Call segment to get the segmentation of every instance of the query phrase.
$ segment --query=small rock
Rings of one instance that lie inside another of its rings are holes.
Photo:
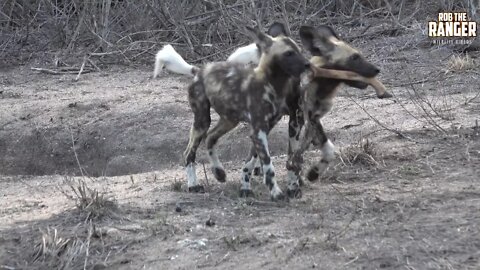
[[[210,218],[206,221],[206,226],[212,227],[215,226],[215,222]]]
[[[176,206],[175,211],[179,213],[180,212],[182,212],[182,208],[181,208],[180,204],[177,203]]]
[[[106,269],[107,267],[108,266],[104,263],[97,263],[99,264],[95,264],[93,267],[93,270],[97,270]]]
[[[105,230],[105,234],[111,236],[117,235],[117,236],[121,234],[119,230],[115,228],[106,228]]]
[[[188,239],[181,240],[177,242],[179,244],[184,247],[189,247],[194,249],[198,249],[205,248],[208,241],[208,239],[204,238],[196,240],[191,240],[187,238]]]

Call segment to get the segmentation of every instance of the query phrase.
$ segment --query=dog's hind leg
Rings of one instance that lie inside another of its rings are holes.
[[[232,122],[227,120],[221,117],[219,121],[214,128],[209,131],[207,135],[206,142],[211,169],[216,179],[220,182],[226,182],[226,173],[218,157],[216,150],[216,145],[221,136],[225,134],[235,127],[239,123]]]
[[[188,191],[193,192],[203,192],[204,190],[203,186],[199,185],[196,176],[195,166],[196,152],[202,139],[205,134],[207,130],[201,128],[195,127],[195,123],[191,128],[190,133],[190,137],[188,145],[184,153],[185,159],[187,178]]]
[[[197,181],[195,167],[196,152],[202,140],[206,134],[211,123],[210,110],[210,104],[207,98],[202,83],[193,83],[189,89],[189,100],[191,108],[194,114],[194,122],[190,131],[189,143],[184,153],[188,185],[188,190],[194,192],[203,192],[204,190],[203,186],[199,185]]]

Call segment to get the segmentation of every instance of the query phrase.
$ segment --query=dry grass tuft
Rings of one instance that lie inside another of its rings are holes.
[[[467,54],[463,55],[453,55],[449,60],[447,63],[447,66],[445,70],[445,73],[454,72],[458,72],[472,69],[476,67],[476,64],[474,60]]]
[[[87,231],[87,235],[76,234],[73,236],[66,237],[60,235],[56,228],[49,228],[45,231],[41,231],[42,235],[38,242],[34,246],[34,250],[32,258],[32,265],[41,266],[42,269],[84,269],[91,264],[89,261],[89,255],[91,252],[91,239],[94,234],[94,226],[90,223]]]
[[[179,181],[179,180],[175,178],[174,181],[171,186],[171,190],[175,192],[181,192],[183,191],[182,186],[182,181]]]
[[[181,230],[170,222],[168,212],[159,212],[155,214],[153,219],[149,222],[144,224],[143,226],[150,231],[151,234],[155,236],[163,236],[163,239],[166,239],[179,233]]]
[[[114,215],[118,208],[117,204],[115,200],[112,196],[108,196],[103,192],[101,192],[94,188],[89,187],[84,179],[85,178],[72,179],[66,178],[64,182],[71,192],[65,191],[67,190],[62,190],[62,193],[68,198],[75,201],[77,207],[82,213],[86,213],[86,219],[88,220],[101,218],[106,216],[110,216]]]
[[[33,262],[40,261],[46,263],[52,267],[56,266],[58,267],[60,263],[60,259],[62,255],[66,253],[66,251],[72,243],[71,239],[67,238],[63,238],[59,236],[57,229],[53,229],[47,228],[47,232],[42,232],[41,242],[36,245],[34,249]],[[68,262],[67,265],[63,265],[63,267],[68,266]]]
[[[357,143],[344,148],[340,152],[340,158],[344,164],[353,165],[357,164],[370,167],[376,167],[380,165],[377,160],[379,156],[378,152],[375,146],[372,142],[367,139],[362,139]]]
[[[264,241],[258,238],[257,236],[243,233],[239,235],[228,236],[224,236],[221,238],[228,248],[229,249],[234,251],[238,251],[241,247],[245,245],[249,245],[250,247],[261,246]]]

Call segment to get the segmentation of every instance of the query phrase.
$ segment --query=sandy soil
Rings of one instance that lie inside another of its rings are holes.
[[[31,71],[29,66],[13,67],[0,74],[0,225],[0,269],[227,269],[480,269],[480,130],[478,123],[480,111],[478,58],[476,66],[467,70],[455,70],[447,66],[452,50],[445,48],[412,46],[419,39],[418,35],[405,33],[391,37],[380,37],[373,41],[359,40],[352,42],[382,69],[381,79],[396,97],[388,100],[377,100],[372,89],[362,91],[345,88],[338,98],[333,112],[324,119],[324,126],[338,148],[338,158],[322,176],[319,182],[305,184],[302,198],[288,202],[270,202],[267,191],[257,176],[254,188],[256,198],[242,199],[238,197],[240,170],[248,148],[248,128],[243,124],[222,139],[219,152],[229,175],[226,184],[217,183],[209,172],[204,175],[201,165],[197,166],[198,174],[206,186],[206,194],[185,193],[185,176],[180,162],[192,120],[185,92],[188,78],[165,74],[155,80],[150,79],[152,67],[115,67],[83,75],[78,82],[74,82],[75,75],[52,76]],[[271,133],[270,143],[281,186],[285,188],[286,118]],[[93,203],[81,202],[76,195],[84,184],[87,188],[85,198],[98,194]],[[313,147],[307,154],[307,163],[312,163],[321,156]],[[199,153],[199,165],[206,161],[203,145]],[[81,176],[75,153],[86,175]]]

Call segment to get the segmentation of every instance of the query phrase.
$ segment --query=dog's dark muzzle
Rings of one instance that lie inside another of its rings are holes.
[[[380,72],[380,70],[376,67],[372,65],[370,67],[366,68],[364,74],[359,74],[368,78],[372,78],[379,74]]]

